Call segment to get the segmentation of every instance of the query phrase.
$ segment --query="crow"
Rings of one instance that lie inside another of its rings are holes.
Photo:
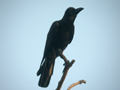
[[[47,35],[47,38],[45,47],[43,56],[40,67],[37,73],[37,76],[41,75],[40,76],[40,77],[38,85],[41,87],[48,87],[51,77],[52,76],[55,62],[55,60],[59,55],[59,54],[58,50],[61,49],[62,51],[63,52],[68,45],[69,44],[70,44],[73,38],[74,32],[74,22],[76,17],[79,12],[83,10],[83,8],[81,7],[76,9],[72,7],[69,7],[65,12],[65,13],[62,19],[58,21],[55,21],[52,25]]]

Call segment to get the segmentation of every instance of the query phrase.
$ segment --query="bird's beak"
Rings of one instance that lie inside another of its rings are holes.
[[[77,8],[76,10],[76,14],[77,14],[85,8],[79,7],[81,8]]]

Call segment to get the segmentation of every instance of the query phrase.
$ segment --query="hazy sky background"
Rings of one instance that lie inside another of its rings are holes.
[[[46,40],[46,36],[53,21],[61,19],[66,9],[71,6],[76,8],[78,7],[82,7],[86,8],[77,16],[75,23],[75,34],[74,38],[72,42],[64,52],[64,53],[69,60],[75,59],[76,61],[70,70],[66,79],[63,85],[62,90],[66,90],[69,85],[79,80],[84,79],[87,81],[87,85],[79,85],[71,90],[120,90],[120,0],[0,0],[0,90],[55,90],[60,79],[62,74],[63,66],[63,60],[57,57],[54,72],[49,87],[45,89],[38,87],[38,83],[39,77],[36,76],[36,73],[39,68],[43,53]]]

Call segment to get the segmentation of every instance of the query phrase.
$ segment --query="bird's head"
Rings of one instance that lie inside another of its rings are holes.
[[[84,9],[84,8],[81,7],[76,9],[72,7],[69,7],[65,12],[65,13],[63,18],[68,20],[74,22],[75,19],[78,13]]]

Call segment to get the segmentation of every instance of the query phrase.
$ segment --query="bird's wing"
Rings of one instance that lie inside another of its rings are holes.
[[[71,29],[69,41],[69,45],[73,39],[74,33],[74,25]]]
[[[57,34],[57,33],[59,29],[59,22],[57,21],[55,21],[52,25],[49,32],[48,33],[46,43],[43,57],[41,64],[42,64],[42,63],[44,60],[44,59],[48,54],[50,50],[53,46],[53,42],[55,41]]]

